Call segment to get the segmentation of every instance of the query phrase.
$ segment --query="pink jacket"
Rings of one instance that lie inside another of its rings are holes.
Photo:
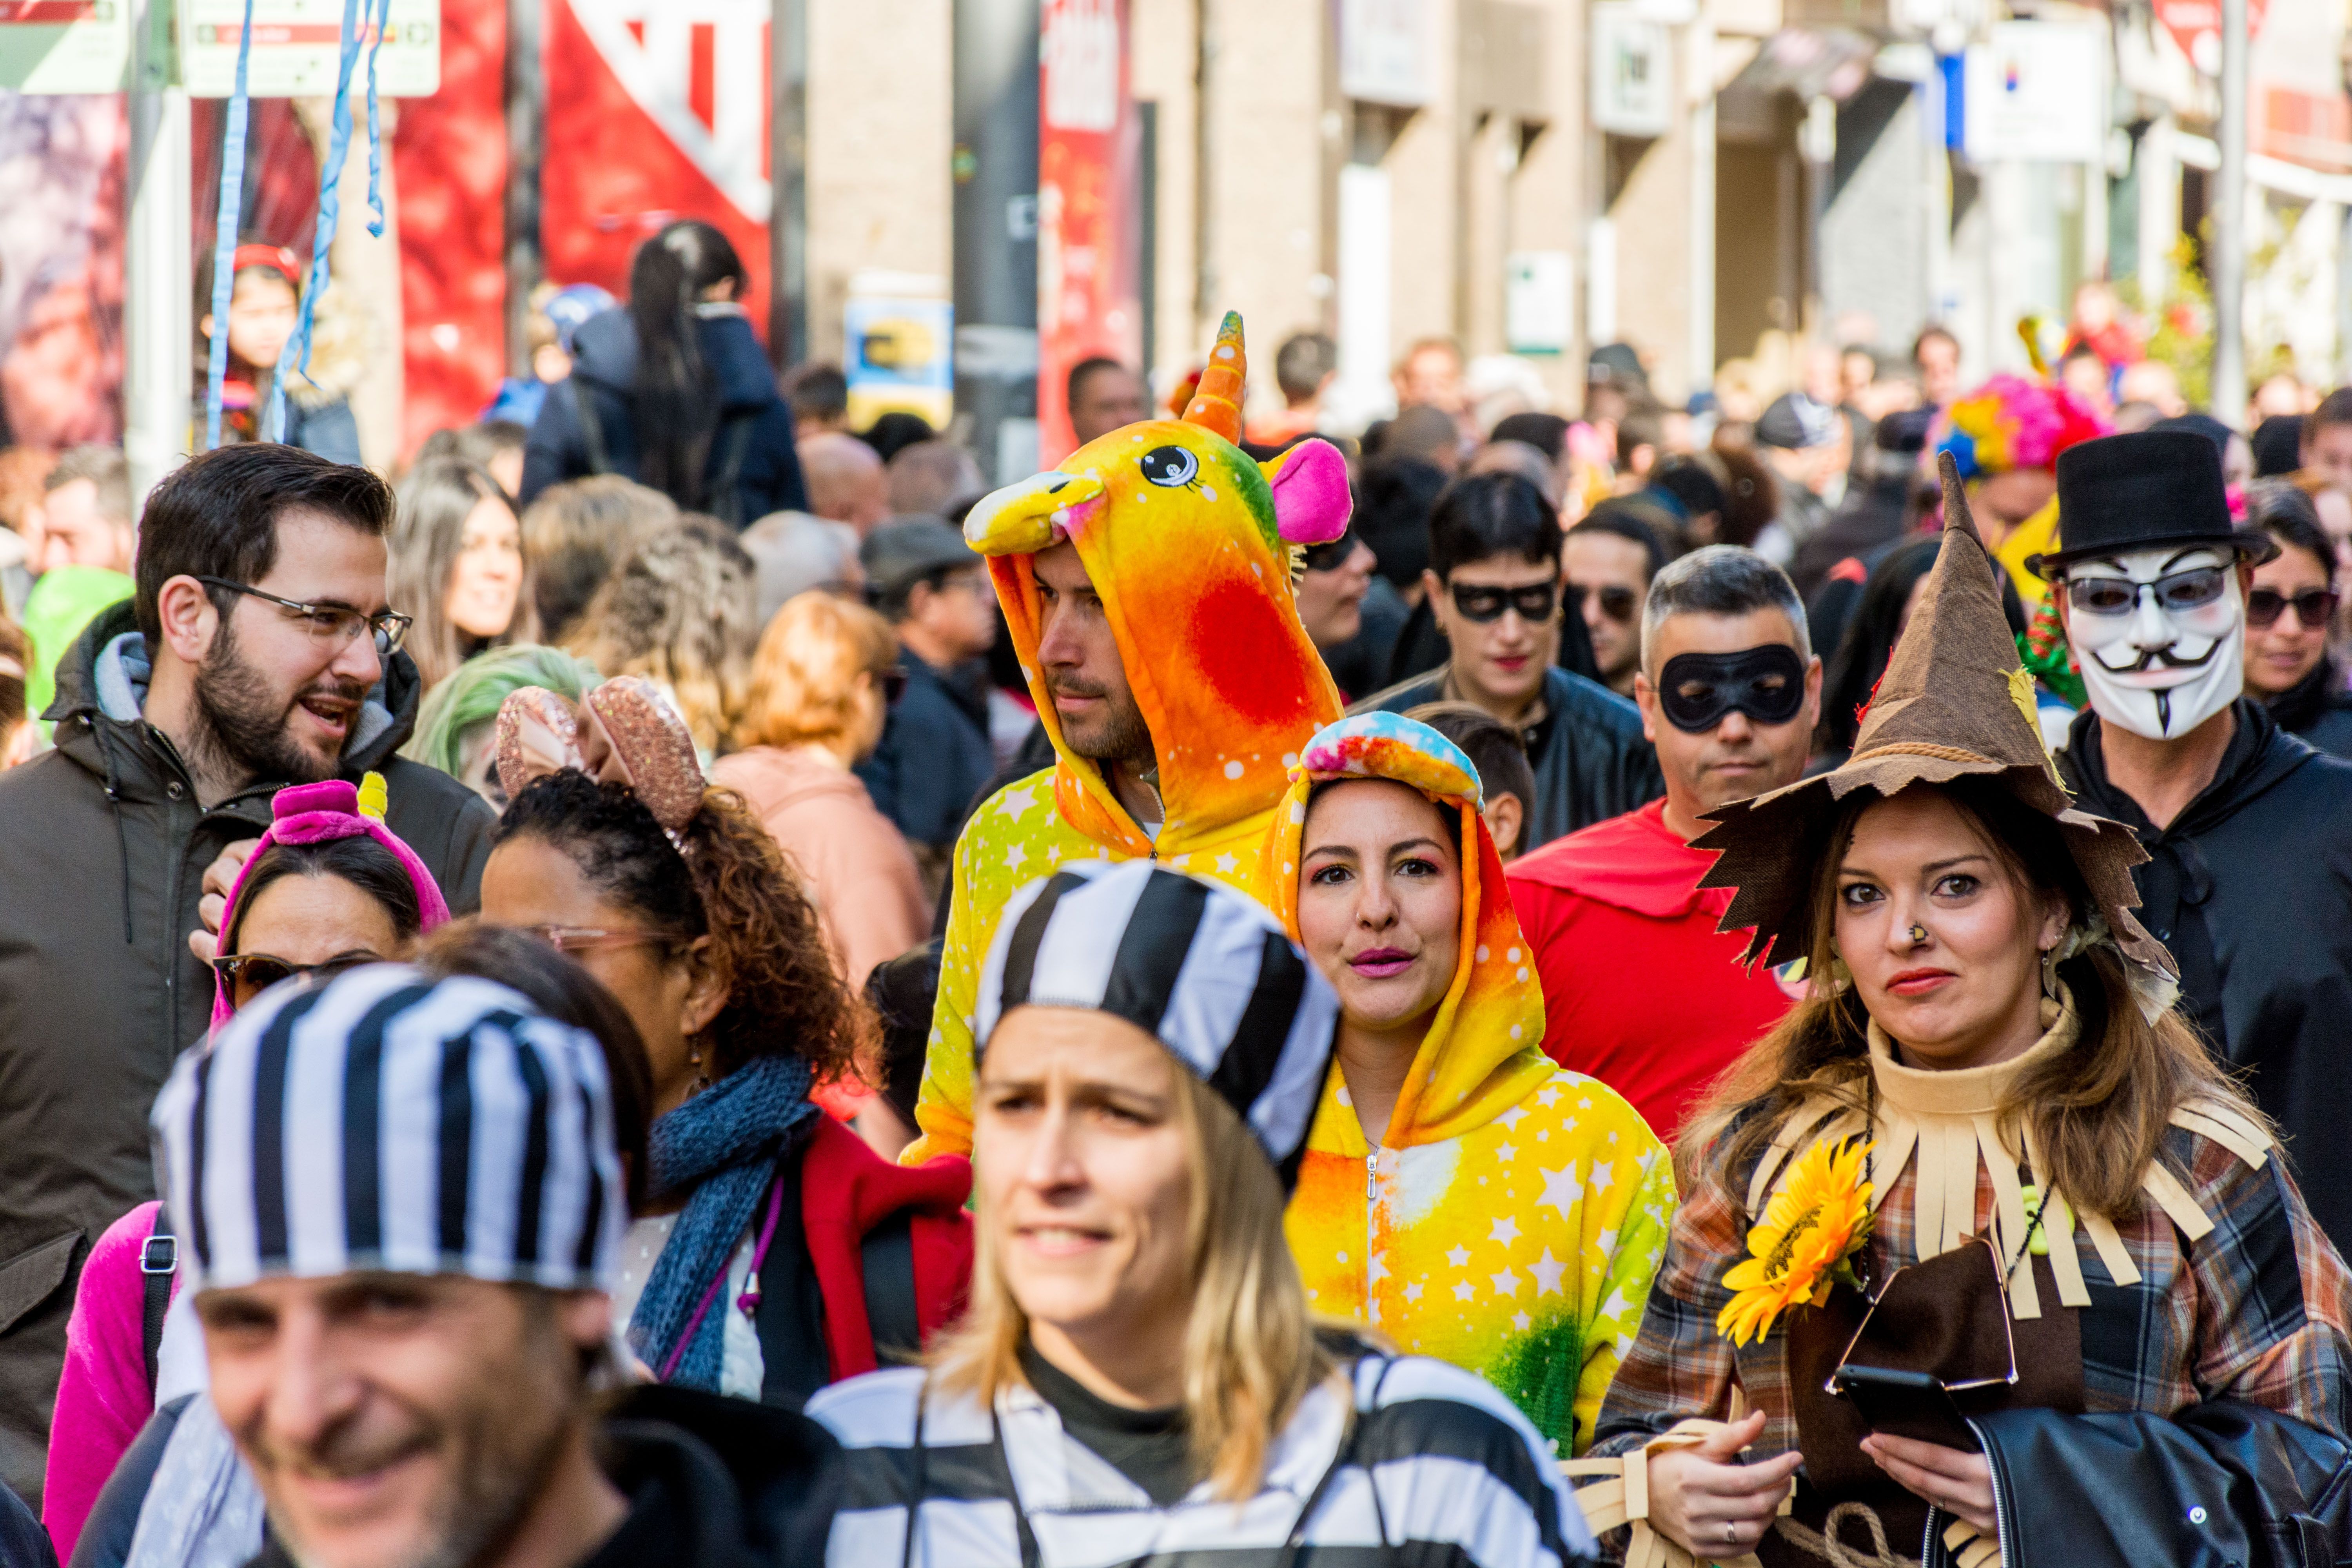
[[[161,1205],[152,1201],[135,1207],[109,1226],[93,1247],[82,1271],[67,1330],[67,1349],[53,1418],[41,1516],[62,1562],[69,1561],[89,1514],[111,1471],[153,1412],[153,1390],[144,1367],[144,1282],[140,1260]]]
[[[862,988],[871,969],[927,940],[932,918],[911,853],[895,826],[874,807],[862,782],[815,748],[782,749],[761,745],[723,757],[711,769],[711,783],[740,792],[752,811],[793,862],[822,920],[839,970],[852,987]]]

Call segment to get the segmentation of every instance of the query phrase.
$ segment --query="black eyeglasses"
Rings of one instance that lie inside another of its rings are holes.
[[[1639,606],[1638,596],[1634,590],[1619,584],[1604,585],[1594,591],[1570,582],[1569,589],[1580,612],[1588,595],[1596,595],[1601,613],[1608,618],[1621,625],[1631,624]]]
[[[1558,606],[1558,583],[1550,581],[1511,587],[1457,584],[1448,585],[1455,611],[1466,620],[1477,624],[1490,624],[1500,619],[1507,610],[1516,610],[1523,619],[1538,626],[1550,622]]]
[[[2231,572],[2223,567],[2200,567],[2164,575],[2147,584],[2113,576],[2068,577],[2064,582],[2070,603],[2076,612],[2104,616],[2122,616],[2134,613],[2143,593],[2153,594],[2159,608],[2179,613],[2216,602],[2225,590]]]
[[[1315,572],[1326,572],[1335,570],[1345,563],[1353,553],[1359,542],[1358,536],[1351,528],[1337,540],[1307,546],[1303,552],[1306,569]]]
[[[2249,624],[2257,627],[2269,627],[2291,606],[2305,630],[2319,630],[2330,624],[2338,607],[2341,595],[2334,589],[2311,588],[2288,597],[2273,589],[2258,587],[2247,594],[2246,614]]]
[[[328,978],[360,964],[382,962],[381,956],[369,952],[342,954],[320,963],[301,964],[267,954],[238,954],[216,956],[209,963],[226,982],[242,1001],[286,980],[299,976],[314,975]]]
[[[369,616],[347,606],[309,604],[289,600],[243,584],[214,576],[199,576],[195,579],[205,585],[273,604],[302,618],[314,640],[331,645],[339,652],[359,637],[364,628],[372,633],[377,656],[387,658],[399,650],[414,621],[411,616],[386,609]]]

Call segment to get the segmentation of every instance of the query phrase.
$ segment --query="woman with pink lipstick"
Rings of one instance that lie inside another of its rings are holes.
[[[1307,744],[1270,847],[1289,926],[1340,1000],[1336,1069],[1328,1073],[1285,1226],[1316,1310],[1361,1321],[1405,1349],[1475,1371],[1512,1398],[1564,1456],[1590,1442],[1602,1393],[1640,1322],[1675,1198],[1669,1158],[1636,1111],[1599,1080],[1558,1068],[1543,1053],[1542,996],[1480,806],[1481,781],[1466,755],[1433,728],[1398,714],[1374,711],[1328,725]]]
[[[1946,529],[1937,561],[1843,764],[1834,772],[1710,812],[1711,884],[1737,889],[1725,924],[1755,927],[1748,960],[1806,962],[1811,994],[1732,1068],[1677,1142],[1685,1191],[1647,1314],[1601,1410],[1584,1500],[1595,1528],[1630,1527],[1629,1559],[1660,1564],[1958,1563],[1963,1568],[2105,1568],[2173,1558],[2176,1529],[2189,1557],[2297,1513],[2334,1542],[2348,1527],[2323,1489],[2352,1480],[2342,1433],[2352,1412],[2352,1276],[2313,1219],[2260,1110],[2220,1071],[2178,1011],[2174,961],[2135,917],[2131,865],[2145,857],[2127,828],[2074,808],[2043,745],[1988,558],[1947,457]]]

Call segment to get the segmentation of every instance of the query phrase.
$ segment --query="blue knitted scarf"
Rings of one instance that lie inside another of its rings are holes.
[[[656,1121],[649,1133],[650,1189],[656,1198],[691,1192],[633,1313],[627,1336],[639,1357],[658,1373],[715,1279],[722,1277],[766,1194],[779,1161],[812,1127],[811,1071],[797,1057],[759,1056]],[[721,1383],[724,1324],[735,1304],[720,1300],[703,1318],[669,1382],[716,1393]]]

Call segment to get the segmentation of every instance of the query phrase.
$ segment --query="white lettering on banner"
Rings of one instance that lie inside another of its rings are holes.
[[[771,214],[773,189],[765,171],[768,135],[766,61],[770,51],[768,0],[568,0],[576,18],[630,98],[750,222],[766,223]]]
[[[1114,0],[1048,0],[1042,22],[1041,49],[1045,87],[1045,117],[1048,125],[1056,130],[1106,133],[1117,129],[1119,109],[1119,28]]]

